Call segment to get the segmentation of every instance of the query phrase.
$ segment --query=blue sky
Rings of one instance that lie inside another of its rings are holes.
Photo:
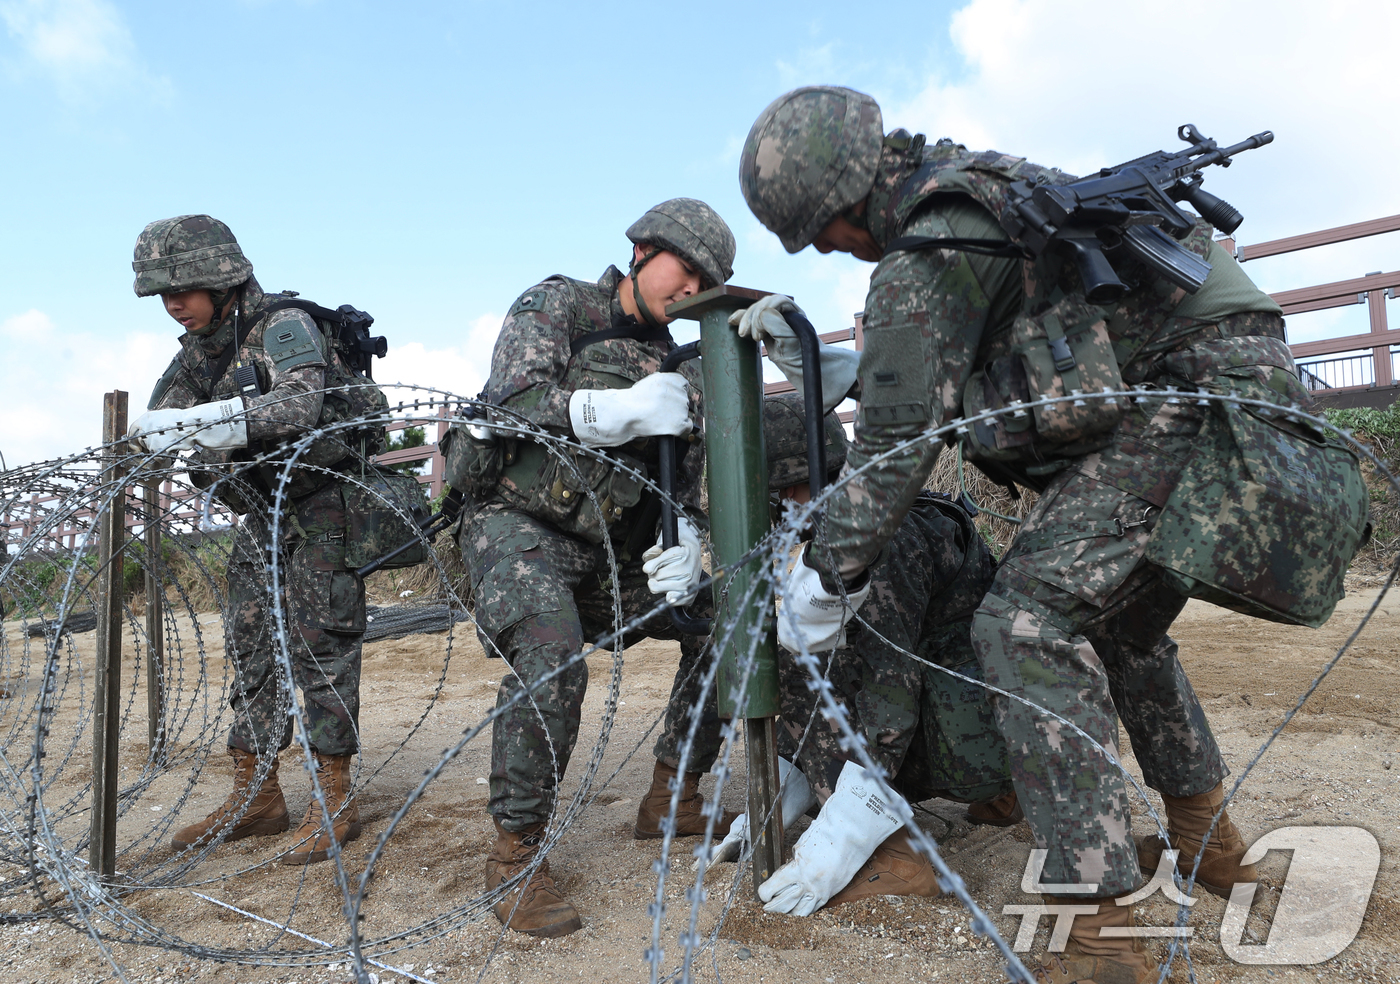
[[[552,272],[591,278],[628,256],[623,230],[647,207],[673,195],[703,198],[719,210],[738,236],[735,284],[793,293],[823,331],[847,325],[862,302],[870,267],[850,258],[787,253],[747,212],[736,184],[737,154],[753,118],[773,98],[795,85],[829,81],[870,91],[881,101],[887,130],[899,125],[1081,171],[1175,144],[1174,127],[1189,120],[1225,143],[1269,127],[1279,139],[1207,183],[1245,212],[1244,243],[1400,212],[1388,49],[1364,38],[1394,36],[1400,16],[1384,3],[1176,3],[1168,24],[1157,5],[1101,0],[672,5],[290,2],[125,3],[108,0],[0,0],[0,125],[6,135],[0,239],[0,448],[10,465],[65,453],[97,441],[101,391],[123,387],[139,405],[174,350],[178,326],[131,292],[130,247],[146,222],[173,214],[208,211],[231,224],[267,289],[292,288],[329,305],[350,302],[373,313],[392,347],[377,376],[476,393],[501,316],[517,294]],[[1397,235],[1246,267],[1266,289],[1284,289],[1398,267]],[[1360,308],[1296,320],[1294,339],[1344,330],[1365,330]]]

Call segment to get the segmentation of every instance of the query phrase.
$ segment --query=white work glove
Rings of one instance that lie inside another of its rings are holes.
[[[774,294],[766,296],[744,310],[734,312],[728,320],[741,337],[748,337],[766,345],[768,358],[778,367],[800,395],[804,394],[802,351],[796,335],[783,316],[783,312],[794,312],[805,317],[805,313],[787,296]],[[856,381],[860,355],[858,351],[819,343],[823,398],[823,414],[827,413],[840,403]]]
[[[648,575],[648,589],[655,594],[666,594],[668,602],[686,604],[693,599],[698,585],[703,577],[701,542],[698,529],[682,515],[677,522],[678,529],[677,546],[664,550],[660,540],[643,554],[642,571]]]
[[[787,830],[816,802],[817,798],[803,772],[786,759],[778,757],[782,826]],[[747,814],[743,813],[734,820],[726,836],[717,847],[714,857],[715,862],[736,860],[741,856],[743,849],[751,843]]]
[[[847,590],[845,599],[827,592],[821,582],[818,572],[810,567],[800,556],[786,584],[778,620],[778,641],[782,647],[794,653],[802,652],[799,641],[805,641],[808,652],[827,651],[845,645],[845,625],[870,593],[869,579],[859,588]]]
[[[242,417],[244,406],[240,396],[226,400],[196,405],[188,408],[149,410],[131,423],[126,436],[128,441],[150,452],[160,454],[191,449],[197,445],[209,450],[230,450],[248,447],[246,420]]]
[[[643,436],[685,436],[692,431],[687,382],[681,374],[674,372],[648,374],[628,389],[580,389],[571,394],[569,405],[570,417],[574,432],[580,443],[589,447],[617,447]]]
[[[807,916],[816,911],[845,886],[881,843],[903,826],[863,767],[853,762],[846,762],[832,795],[823,806],[818,816],[794,845],[793,858],[759,886],[758,894],[767,912]]]

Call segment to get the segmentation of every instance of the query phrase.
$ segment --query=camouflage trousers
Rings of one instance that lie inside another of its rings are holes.
[[[1020,528],[973,623],[972,640],[989,682],[1037,706],[996,697],[996,716],[1007,742],[1013,779],[1038,847],[1049,850],[1042,880],[1047,883],[1098,884],[1097,896],[1132,892],[1142,881],[1131,832],[1130,794],[1116,763],[1120,718],[1149,786],[1181,798],[1214,788],[1228,771],[1167,631],[1186,600],[1163,583],[1160,569],[1142,559],[1155,519],[1191,453],[1207,409],[1186,401],[1172,404],[1155,397],[1133,405],[1107,448],[1080,460],[1054,478]],[[1082,729],[1086,738],[1046,711]]]
[[[497,707],[503,707],[522,689],[567,664],[588,642],[614,631],[614,594],[626,621],[654,607],[660,599],[649,591],[639,558],[618,558],[618,582],[611,580],[605,548],[568,535],[520,511],[489,503],[465,522],[459,540],[472,583],[478,633],[488,654],[503,656],[511,667],[498,692]],[[581,660],[496,718],[493,728],[489,811],[510,831],[548,820],[554,808],[558,781],[564,775],[577,739],[588,678],[587,664]],[[686,742],[693,706],[700,717],[686,763],[687,771],[706,771],[719,753],[720,725],[713,686],[701,697],[708,641],[678,632],[664,612],[625,636],[627,646],[645,638],[680,639],[681,657],[654,757],[676,767]],[[708,593],[691,606],[695,614],[708,614]]]
[[[311,746],[326,755],[343,755],[357,751],[362,638],[366,626],[364,581],[345,569],[345,507],[339,483],[334,483],[293,502],[293,510],[282,522],[282,542],[276,546],[293,682],[301,690]],[[228,649],[236,670],[231,701],[235,717],[228,745],[261,754],[286,748],[291,742],[290,689],[279,662],[271,595],[273,543],[267,514],[253,508],[241,519],[228,569],[229,603]]]
[[[938,796],[970,803],[991,798],[1011,789],[1006,749],[984,689],[939,670],[942,666],[976,680],[982,677],[969,637],[970,618],[992,581],[996,563],[965,513],[956,504],[922,494],[896,532],[881,560],[871,570],[871,592],[848,631],[848,645],[833,653],[828,672],[835,696],[845,707],[855,730],[864,735],[870,755],[894,778],[894,786],[914,803]],[[808,685],[812,675],[788,652],[780,650],[780,693],[783,727],[779,731],[780,754],[795,759],[822,801],[829,796],[850,754],[841,748],[837,728],[818,714],[818,696]],[[923,665],[908,654],[937,665]]]

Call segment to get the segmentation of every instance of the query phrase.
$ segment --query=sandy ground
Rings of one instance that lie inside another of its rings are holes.
[[[478,737],[445,766],[387,841],[359,919],[378,961],[432,981],[646,980],[659,842],[632,839],[632,821],[651,774],[650,737],[670,687],[676,656],[674,644],[646,643],[625,652],[618,708],[587,807],[550,855],[554,873],[583,915],[584,930],[561,940],[541,941],[501,930],[493,916],[473,911],[492,828],[485,812],[488,742]],[[1287,825],[1349,825],[1369,829],[1381,844],[1381,869],[1360,935],[1340,956],[1311,967],[1244,966],[1229,959],[1218,944],[1224,901],[1204,893],[1189,913],[1196,981],[1400,981],[1400,880],[1397,876],[1400,711],[1397,707],[1399,598],[1385,600],[1371,625],[1250,774],[1231,813],[1248,838]],[[331,863],[296,869],[275,862],[289,834],[225,846],[163,887],[132,892],[122,898],[127,924],[208,948],[250,951],[302,966],[259,966],[202,959],[153,945],[113,944],[110,953],[131,981],[348,981],[344,905]],[[730,863],[711,870],[697,928],[708,939],[731,895],[732,906],[691,970],[702,981],[907,982],[910,978],[974,982],[1005,980],[997,951],[970,932],[966,913],[952,899],[883,899],[826,911],[806,920],[767,915],[751,901],[747,875]],[[411,789],[491,706],[504,665],[484,657],[471,631],[458,628],[447,660],[448,636],[424,635],[366,645],[361,810],[366,835],[346,849],[345,869],[356,877]],[[1349,633],[1377,593],[1370,588],[1354,592],[1322,631],[1276,626],[1192,602],[1174,628],[1185,664],[1237,776]],[[145,785],[121,821],[122,863],[151,881],[173,878],[168,832],[221,802],[230,771],[219,753],[199,772],[201,746],[221,746],[226,720],[216,720],[224,662],[215,640],[207,655],[209,682],[199,684],[195,657],[184,658],[185,686],[200,693],[169,767]],[[1025,824],[1005,830],[968,827],[956,803],[922,803],[921,822],[1009,941],[1015,938],[1019,917],[1002,915],[1002,907],[1037,901],[1019,889],[1032,839]],[[49,919],[0,926],[0,956],[12,981],[114,981],[112,968],[82,929]],[[684,841],[664,896],[662,976],[677,974],[686,919],[692,841]],[[565,780],[566,793],[575,790],[603,724],[611,659],[590,660],[591,684],[578,753]],[[70,719],[66,762],[44,802],[60,803],[87,781],[84,760],[92,738]],[[1265,883],[1247,928],[1247,942],[1263,941],[1289,861],[1275,852],[1264,861]],[[140,773],[145,753],[144,694],[135,693],[121,747],[129,776]],[[24,690],[0,706],[11,766],[22,745]],[[294,750],[283,755],[282,781],[295,816],[310,795]],[[1158,894],[1142,908],[1146,925],[1168,925],[1177,910]],[[55,835],[71,845],[87,825],[86,813],[72,813]],[[288,951],[317,952],[318,946],[287,935],[278,924],[329,944],[322,956],[286,958]],[[742,771],[721,796],[727,807],[742,809]],[[11,894],[2,901],[18,914],[33,908],[32,896]],[[371,967],[380,982],[406,979],[386,967]],[[1042,920],[1033,951],[1045,945],[1049,920]],[[11,879],[20,869],[0,861],[0,875]],[[1179,961],[1171,980],[1190,979]],[[413,931],[437,918],[440,931]],[[205,622],[206,643],[219,635]],[[78,706],[76,683],[65,694]]]

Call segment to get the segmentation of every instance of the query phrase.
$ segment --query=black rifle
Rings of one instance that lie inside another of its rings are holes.
[[[1189,123],[1178,128],[1178,137],[1191,145],[1178,153],[1157,151],[1065,185],[1040,185],[1022,181],[1009,186],[1010,202],[1000,215],[1000,223],[1010,236],[1036,258],[1056,242],[1073,252],[1088,300],[1096,304],[1116,303],[1128,289],[1107,257],[1132,257],[1191,294],[1203,284],[1212,267],[1177,241],[1189,235],[1196,219],[1176,204],[1187,201],[1212,225],[1228,236],[1244,219],[1231,205],[1203,190],[1201,170],[1210,165],[1230,166],[1233,155],[1271,143],[1275,135],[1268,130],[1223,149]]]

